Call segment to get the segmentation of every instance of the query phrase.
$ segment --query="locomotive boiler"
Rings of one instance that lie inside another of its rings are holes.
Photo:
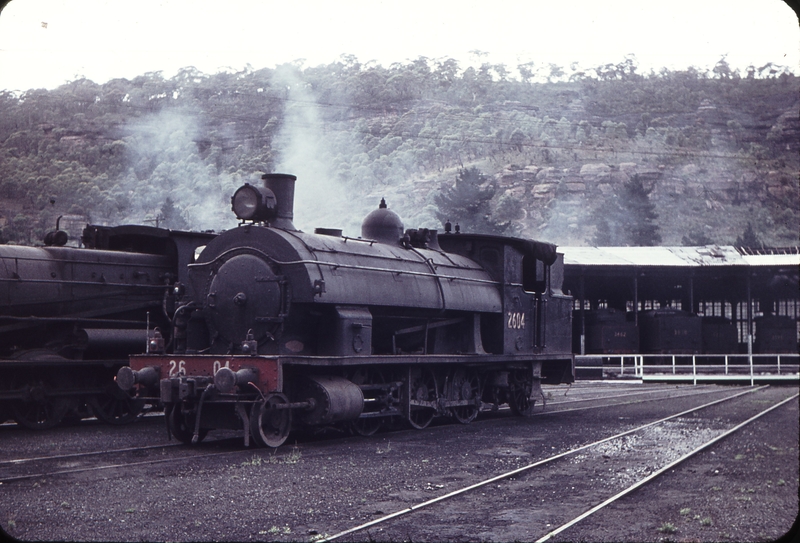
[[[372,434],[387,420],[403,419],[416,428],[425,428],[435,416],[450,416],[463,423],[471,422],[484,407],[508,404],[515,413],[529,416],[541,395],[541,383],[571,383],[575,375],[571,345],[571,297],[562,293],[563,259],[553,245],[522,239],[421,229],[405,229],[399,217],[384,202],[364,219],[361,238],[343,236],[340,230],[320,228],[313,233],[300,232],[293,226],[294,175],[267,174],[260,185],[245,184],[232,196],[232,208],[241,224],[209,241],[196,260],[187,265],[186,281],[177,282],[172,351],[136,356],[118,372],[117,383],[124,391],[136,391],[138,399],[164,402],[169,433],[184,442],[198,442],[213,428],[243,429],[245,442],[274,447],[283,444],[293,426],[346,425],[359,434]]]
[[[145,352],[148,344],[148,323],[169,333],[170,321],[165,312],[171,309],[171,284],[178,280],[179,261],[188,259],[196,246],[211,237],[205,234],[173,233],[163,229],[140,226],[109,227],[90,225],[85,228],[82,240],[85,248],[66,247],[67,234],[59,229],[47,235],[44,247],[0,245],[0,418],[4,421],[10,418],[31,429],[45,429],[56,425],[68,414],[88,404],[97,417],[112,424],[131,421],[138,412],[139,404],[113,384],[118,368],[127,364],[130,353]]]

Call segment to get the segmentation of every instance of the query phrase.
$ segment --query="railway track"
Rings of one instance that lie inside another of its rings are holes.
[[[598,386],[554,390],[546,411],[528,419],[490,412],[469,425],[445,424],[423,431],[390,431],[370,437],[303,436],[277,451],[242,447],[241,438],[214,432],[197,448],[166,443],[162,422],[118,428],[111,434],[97,428],[63,428],[52,435],[85,443],[66,448],[63,442],[50,442],[51,455],[43,444],[27,454],[22,438],[41,441],[41,434],[7,432],[16,454],[4,447],[0,459],[0,527],[12,520],[19,539],[190,540],[255,540],[316,541],[361,526],[394,511],[401,515],[336,538],[340,540],[536,540],[702,444],[753,415],[742,408],[794,392],[778,387],[736,389],[742,396],[700,409],[704,404],[733,395],[729,387],[657,386],[646,392],[640,386]],[[678,413],[690,413],[599,444],[602,440]],[[515,470],[558,455],[547,463],[525,470]],[[568,534],[592,524],[587,520],[573,527]],[[100,445],[115,442],[114,450],[99,450]],[[642,460],[639,451],[650,451],[649,460]],[[432,498],[432,505],[416,509]],[[735,424],[729,414],[737,412]]]
[[[26,456],[0,460],[0,485],[31,479],[132,467],[141,465],[182,461],[241,453],[240,438],[209,439],[202,447],[187,447],[174,441],[164,444],[84,451],[62,454]],[[601,409],[622,405],[719,393],[719,389],[686,386],[666,389],[662,387],[637,388],[630,392],[604,395],[596,390],[586,397],[578,391],[577,397],[568,399],[560,398],[554,401],[548,401],[548,410],[537,412],[534,416],[552,415],[578,410]],[[214,452],[208,452],[209,448],[224,448]],[[328,446],[335,444],[336,438],[328,441]],[[111,462],[105,461],[105,457],[112,458]],[[500,411],[509,411],[506,407]],[[618,401],[627,399],[631,401]]]
[[[629,448],[631,437],[696,413],[762,390],[767,386],[748,389],[616,434],[551,456],[447,493],[398,511],[318,539],[319,542],[369,539],[379,539],[404,540],[409,532],[397,527],[393,530],[384,527],[402,518],[429,512],[437,507],[446,504],[453,509],[460,508],[452,503],[483,489],[487,492],[506,490],[510,492],[530,491],[530,487],[519,483],[527,477],[543,477],[547,469],[563,469],[563,462],[594,449],[606,448],[609,452],[615,448],[610,444],[623,441],[622,448]],[[796,393],[728,428],[714,432],[712,436],[704,436],[700,443],[683,452],[679,446],[677,455],[659,468],[652,470],[621,489],[617,489],[608,497],[592,507],[573,516],[561,519],[555,529],[552,522],[545,523],[538,534],[527,533],[521,538],[518,532],[507,538],[495,535],[493,539],[536,539],[541,542],[551,539],[579,522],[659,477],[679,464],[747,426],[761,417],[797,398]],[[515,488],[505,488],[497,483],[516,481]],[[496,497],[487,495],[486,500],[495,504],[502,502]],[[560,503],[559,496],[548,496],[548,501]],[[418,526],[429,525],[425,520],[418,519],[414,522]],[[423,540],[428,538],[416,531],[414,539]],[[572,473],[572,481],[583,479],[579,473]],[[470,533],[474,538],[477,532],[466,529],[463,533]],[[438,516],[449,516],[440,511]],[[604,459],[610,457],[605,454],[600,454]],[[405,522],[413,522],[406,518]]]

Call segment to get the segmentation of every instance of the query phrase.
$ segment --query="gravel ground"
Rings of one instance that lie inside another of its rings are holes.
[[[0,527],[21,540],[113,541],[312,541],[579,445],[705,402],[732,391],[719,386],[720,393],[693,400],[686,398],[521,419],[507,413],[485,414],[471,425],[444,424],[422,431],[388,431],[372,437],[304,437],[275,451],[242,448],[240,439],[203,444],[197,452],[217,455],[190,459],[184,446],[140,453],[136,464],[98,471],[36,478],[0,485]],[[751,428],[728,439],[556,538],[577,541],[756,541],[772,539],[787,531],[798,514],[798,401],[794,400]],[[543,476],[522,476],[402,519],[380,529],[357,533],[350,540],[473,541],[529,541],[558,526],[557,520],[590,508],[616,489],[713,432],[798,391],[796,387],[773,387],[753,394],[735,407],[720,407],[696,421],[679,420],[655,431],[571,459]],[[85,424],[36,435],[0,426],[1,459],[84,450],[167,443],[162,420],[146,420],[125,428]],[[574,485],[577,489],[565,500],[563,490]],[[62,469],[74,462],[65,458]],[[606,461],[616,466],[609,473]]]

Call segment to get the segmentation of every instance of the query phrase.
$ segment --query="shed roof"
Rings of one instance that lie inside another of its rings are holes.
[[[691,247],[559,247],[559,251],[564,253],[564,261],[566,265],[599,266],[681,267],[722,266],[740,265],[745,266],[752,263],[744,258],[763,258],[763,256],[753,257],[744,257],[732,246],[710,245]],[[764,255],[769,257],[784,256],[794,257],[796,261],[800,261],[800,255]]]

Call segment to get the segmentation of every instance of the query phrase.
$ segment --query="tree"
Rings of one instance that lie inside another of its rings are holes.
[[[649,196],[652,189],[646,189],[640,176],[635,175],[623,184],[619,199],[621,214],[621,228],[627,245],[636,246],[654,246],[659,244],[662,238],[659,233],[659,228],[656,222],[658,215],[655,210],[655,206],[650,200]]]
[[[450,222],[454,225],[459,224],[462,230],[474,233],[501,234],[509,226],[509,222],[498,222],[493,219],[490,203],[496,192],[496,185],[492,182],[478,168],[474,167],[460,169],[456,178],[454,185],[445,187],[433,198],[438,209],[435,214],[442,223]]]
[[[179,210],[175,207],[174,202],[171,197],[168,196],[160,209],[160,222],[159,227],[182,230],[188,229],[188,225],[181,215]]]
[[[740,247],[746,247],[753,248],[762,247],[763,245],[762,241],[757,236],[751,222],[748,222],[746,228],[741,236],[737,236],[735,246]]]
[[[712,239],[708,237],[705,233],[701,232],[691,232],[691,233],[682,237],[681,244],[684,246],[701,246],[710,245],[714,243]]]
[[[600,217],[597,221],[595,234],[592,240],[592,243],[595,247],[612,246],[614,243],[610,226],[606,217]]]
[[[658,215],[649,197],[651,190],[644,187],[643,181],[638,175],[634,175],[619,188],[612,198],[607,201],[601,212],[595,219],[596,232],[591,242],[596,246],[622,245],[627,246],[654,246],[661,242],[657,221]]]

